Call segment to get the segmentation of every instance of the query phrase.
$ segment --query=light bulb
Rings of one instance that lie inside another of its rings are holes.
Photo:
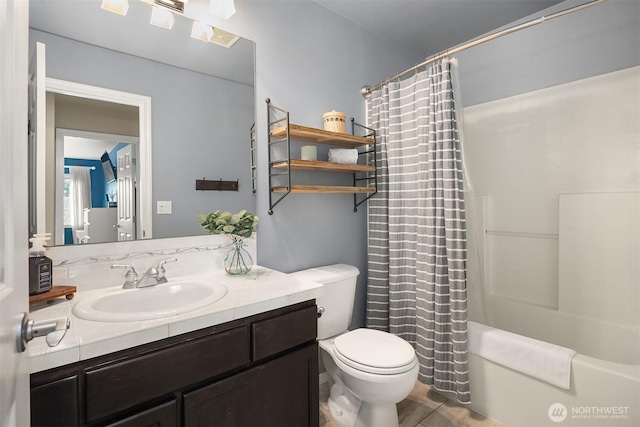
[[[209,10],[211,14],[220,18],[224,19],[228,19],[235,14],[236,11],[234,3],[234,0],[211,0]]]
[[[172,12],[164,8],[156,6],[153,6],[152,10],[152,14],[150,24],[163,28],[170,30],[174,24],[174,16]]]
[[[126,15],[129,8],[129,4],[128,0],[103,0],[101,6],[102,9],[124,16]]]
[[[202,41],[209,42],[213,34],[213,28],[206,24],[196,21],[194,21],[192,25],[191,37]]]

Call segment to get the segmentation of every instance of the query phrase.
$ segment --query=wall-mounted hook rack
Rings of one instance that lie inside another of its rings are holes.
[[[196,190],[206,190],[229,191],[238,191],[239,184],[239,180],[233,181],[213,180],[206,180],[203,176],[203,180],[196,180]]]

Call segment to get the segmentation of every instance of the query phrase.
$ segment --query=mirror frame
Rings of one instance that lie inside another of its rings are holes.
[[[57,79],[46,77],[45,82],[45,92],[60,94],[95,100],[127,105],[137,107],[139,112],[139,139],[136,164],[137,169],[136,232],[135,240],[152,238],[152,216],[153,212],[152,199],[152,136],[151,101],[150,97]],[[39,202],[45,200],[46,189],[38,182],[37,189],[37,198]],[[55,191],[57,195],[63,189],[56,176]],[[38,207],[37,212],[42,212]]]

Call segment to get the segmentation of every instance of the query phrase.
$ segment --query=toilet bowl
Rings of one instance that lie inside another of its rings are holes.
[[[375,426],[394,427],[398,425],[398,420],[396,404],[406,398],[413,388],[418,375],[419,365],[413,348],[404,340],[388,333],[369,329],[357,329],[334,338],[319,341],[321,360],[334,382],[330,396],[330,410],[333,417],[342,425],[369,427]],[[345,400],[349,401],[345,410],[342,406]]]
[[[403,339],[386,332],[363,328],[350,331],[347,328],[351,320],[358,269],[352,266],[340,264],[300,271],[291,275],[324,284],[324,294],[316,300],[318,306],[325,309],[318,321],[318,341],[321,361],[333,381],[328,402],[331,416],[336,424],[345,427],[398,427],[398,420],[396,404],[408,396],[414,386],[418,376],[419,364],[413,347]]]

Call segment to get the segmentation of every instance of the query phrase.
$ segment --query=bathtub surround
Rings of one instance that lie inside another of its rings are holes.
[[[640,66],[483,104],[465,109],[466,158],[476,192],[485,196],[476,199],[479,224],[484,223],[478,248],[482,255],[485,283],[470,283],[468,290],[484,302],[484,317],[471,319],[493,326],[574,349],[583,354],[628,364],[638,364],[638,302],[640,297],[638,261],[640,254],[637,239],[640,220],[638,209],[638,185],[640,125],[637,119],[640,115]],[[544,318],[543,323],[524,320]],[[567,326],[577,324],[578,330]]]
[[[370,126],[379,134],[379,192],[379,196],[370,201],[369,220],[369,279],[367,317],[367,327],[387,330],[404,338],[415,346],[421,366],[419,380],[439,390],[456,392],[459,402],[470,403],[467,374],[466,297],[466,235],[461,150],[457,128],[450,60],[445,59],[401,82],[390,82],[367,96]]]
[[[559,238],[558,305],[560,310],[571,315],[587,317],[602,323],[612,323],[636,329],[640,323],[640,229],[640,192],[616,192],[614,193],[559,194]],[[621,343],[610,345],[614,353],[629,355],[624,363],[640,364],[640,343]],[[636,161],[637,167],[640,168],[640,161]],[[636,76],[640,79],[640,68]]]
[[[468,281],[470,298],[482,304],[470,311],[470,319],[514,333],[576,350],[578,354],[572,359],[570,391],[564,391],[474,355],[469,357],[470,389],[479,398],[471,403],[473,409],[509,425],[555,425],[545,412],[554,403],[563,403],[570,415],[562,425],[635,426],[640,420],[638,402],[640,398],[638,307],[640,288],[638,233],[640,226],[638,174],[640,170],[640,66],[629,68],[468,107],[464,111],[466,160],[477,197],[473,222],[480,226],[476,250],[480,251],[481,269],[485,271],[484,282]],[[579,412],[593,406],[597,408],[624,407],[627,411],[618,418],[589,418]],[[508,390],[527,390],[527,403],[510,401]]]

